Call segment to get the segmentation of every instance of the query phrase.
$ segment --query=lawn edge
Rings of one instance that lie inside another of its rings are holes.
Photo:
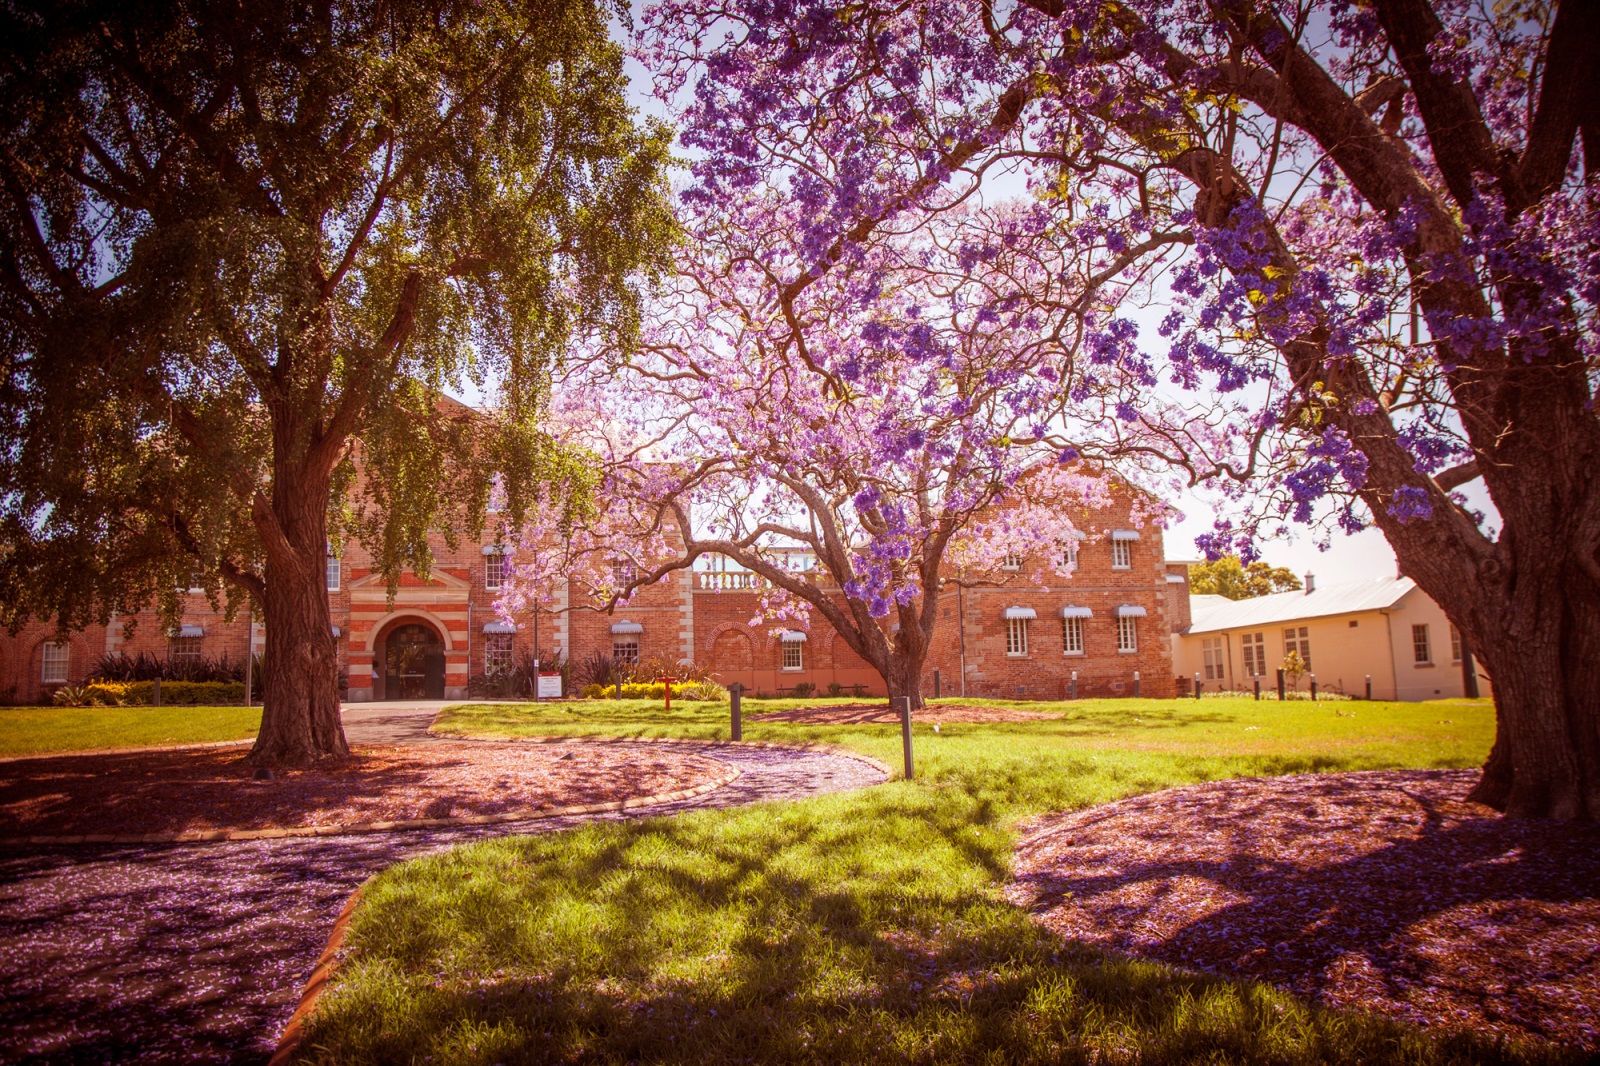
[[[61,749],[17,755],[0,756],[0,764],[42,759],[129,754],[181,752],[191,750],[210,750],[234,747],[245,747],[255,744],[255,737],[238,740],[199,742],[165,745],[82,749],[78,748]]]
[[[743,774],[738,768],[730,767],[728,772],[696,786],[629,799],[500,813],[491,815],[470,815],[441,818],[409,819],[256,830],[203,830],[164,834],[95,834],[52,836],[0,837],[0,850],[45,846],[144,844],[201,844],[251,840],[341,836],[368,833],[505,824],[622,810],[681,801],[701,796],[732,783]]]
[[[337,967],[338,955],[348,935],[348,929],[369,879],[354,889],[341,908],[323,949],[305,984],[294,1011],[284,1026],[267,1066],[286,1066],[304,1041],[308,1020],[316,1003],[327,988]]]

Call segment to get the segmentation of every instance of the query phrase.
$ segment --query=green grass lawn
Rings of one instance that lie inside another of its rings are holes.
[[[918,778],[852,794],[484,842],[394,867],[372,882],[352,928],[349,958],[318,1008],[304,1053],[316,1061],[348,1063],[697,1062],[1106,1062],[1413,1063],[1563,1061],[1561,1053],[1425,1034],[1382,1018],[1323,1012],[1269,988],[1104,956],[1055,939],[1000,897],[1019,821],[1040,812],[1089,805],[1147,790],[1229,776],[1325,770],[1476,765],[1494,733],[1489,705],[1118,700],[1022,707],[1062,712],[1060,719],[1016,724],[917,726]],[[447,710],[436,729],[477,735],[594,734],[726,736],[727,705],[676,704],[670,717],[643,700],[536,706],[474,705]],[[798,727],[746,718],[747,739],[826,741],[899,764],[896,726]],[[747,713],[786,705],[746,701]]]
[[[262,709],[235,706],[213,707],[90,707],[80,708],[25,706],[0,708],[0,757],[112,748],[153,746],[251,739],[257,734]]]

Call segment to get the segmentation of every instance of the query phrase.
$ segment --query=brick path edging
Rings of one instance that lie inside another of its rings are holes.
[[[267,1066],[286,1066],[303,1041],[307,1022],[314,1006],[330,982],[338,960],[337,956],[347,936],[348,928],[367,882],[363,882],[350,895],[340,910],[323,950],[307,981],[294,1011],[283,1030]]]

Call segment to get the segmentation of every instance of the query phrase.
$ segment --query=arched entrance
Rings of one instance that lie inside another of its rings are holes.
[[[383,674],[382,699],[443,699],[445,684],[445,644],[437,630],[424,622],[401,622],[380,638],[376,659]]]

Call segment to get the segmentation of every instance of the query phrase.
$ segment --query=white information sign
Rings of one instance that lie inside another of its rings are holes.
[[[541,674],[538,679],[537,693],[540,698],[558,698],[562,696],[562,678],[560,674],[549,675]]]

